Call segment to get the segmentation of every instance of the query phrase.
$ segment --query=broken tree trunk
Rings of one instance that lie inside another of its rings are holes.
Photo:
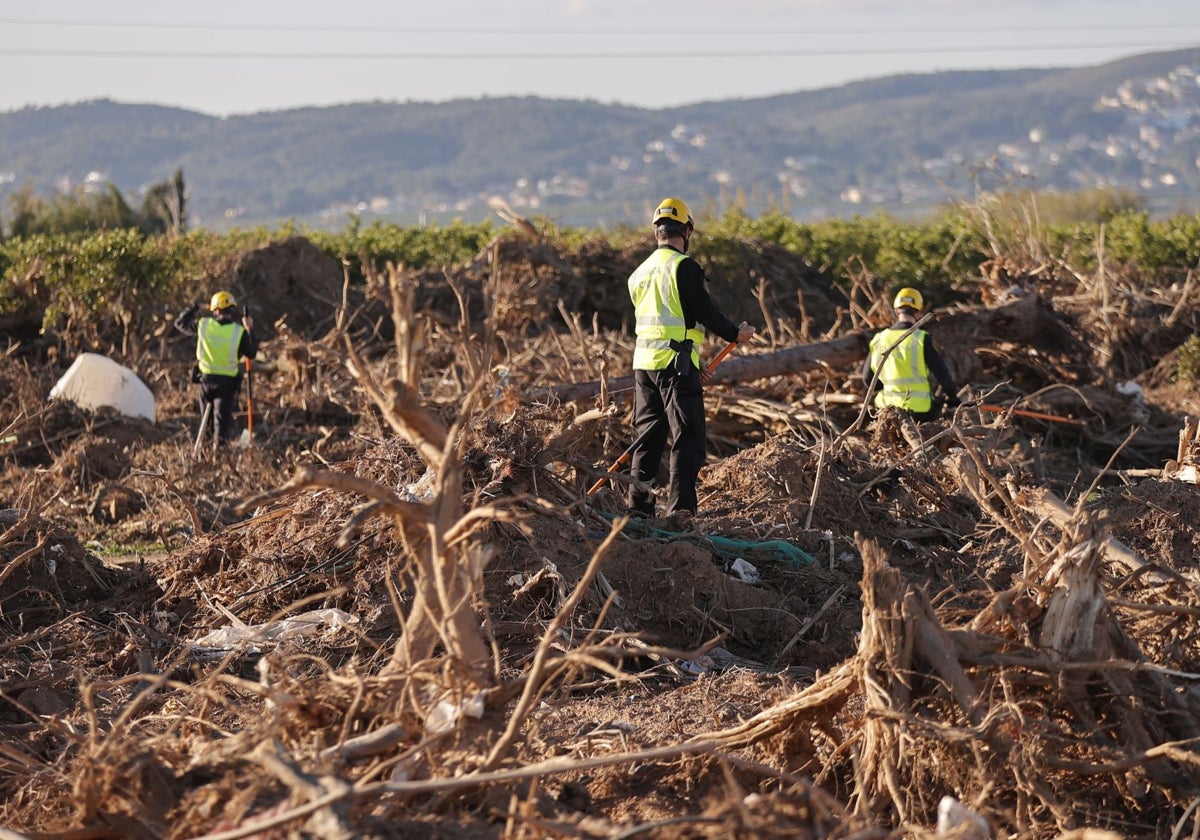
[[[830,341],[788,348],[770,353],[747,356],[731,356],[715,369],[708,385],[752,381],[790,373],[797,373],[818,366],[839,368],[865,360],[868,345],[865,335],[856,334]],[[562,384],[534,391],[533,398],[550,398],[565,402],[592,398],[600,393],[601,381]],[[633,375],[607,380],[607,391],[632,393]]]
[[[1066,529],[1077,514],[1060,499],[1045,487],[1029,487],[1022,490],[1014,499],[1015,504],[1023,509],[1045,518],[1061,529]],[[1147,566],[1146,561],[1137,553],[1121,542],[1106,533],[1103,539],[1103,549],[1106,559],[1122,568],[1128,573],[1139,573]],[[1160,572],[1151,569],[1147,578],[1158,583],[1166,579]]]
[[[921,798],[914,791],[906,769],[905,750],[911,737],[902,721],[914,711],[914,675],[933,672],[971,724],[978,726],[984,718],[979,692],[959,661],[957,645],[937,618],[926,593],[907,584],[899,570],[889,564],[886,552],[875,542],[856,533],[855,537],[863,560],[862,596],[863,604],[863,626],[858,651],[859,679],[866,710],[859,749],[855,811],[861,814],[878,813],[891,806],[904,823],[920,809],[913,800]]]
[[[1059,526],[1063,535],[1040,584],[1047,594],[1038,637],[1040,649],[1057,662],[1108,662],[1122,658],[1140,664],[1149,660],[1130,640],[1113,617],[1101,579],[1101,560],[1109,543],[1107,510],[1094,514],[1077,507],[1071,519]],[[1110,731],[1115,724],[1122,748],[1146,755],[1160,743],[1194,739],[1198,732],[1194,719],[1175,690],[1161,675],[1150,672],[1134,677],[1124,669],[1068,670],[1058,676],[1060,688],[1078,717],[1097,731]],[[1142,772],[1162,785],[1181,784],[1180,771],[1164,759],[1145,763]]]
[[[1195,418],[1185,417],[1184,426],[1179,435],[1177,458],[1167,462],[1162,471],[1162,477],[1195,485],[1200,483],[1200,429]]]

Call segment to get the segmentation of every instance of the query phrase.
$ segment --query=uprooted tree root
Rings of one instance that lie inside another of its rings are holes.
[[[709,736],[714,745],[728,751],[772,740],[788,743],[787,751],[811,757],[792,771],[812,778],[820,786],[845,792],[848,810],[866,821],[890,812],[901,825],[929,825],[943,796],[964,800],[993,825],[1009,826],[1020,836],[1043,836],[1049,831],[1068,832],[1082,824],[1127,825],[1131,814],[1160,814],[1152,830],[1160,836],[1179,828],[1171,804],[1182,790],[1196,790],[1199,777],[1197,698],[1188,686],[1198,676],[1152,661],[1138,646],[1128,627],[1139,609],[1160,615],[1193,616],[1196,607],[1136,605],[1105,590],[1102,559],[1111,544],[1102,520],[1078,510],[1065,524],[1056,546],[1039,546],[1032,530],[1024,534],[1032,554],[1021,581],[976,607],[950,603],[935,611],[926,592],[906,582],[877,544],[862,538],[864,626],[857,654],[814,684],[736,728]],[[1019,503],[1034,510],[1039,504],[1031,499]]]

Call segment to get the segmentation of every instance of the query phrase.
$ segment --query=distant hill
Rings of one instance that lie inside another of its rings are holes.
[[[343,227],[349,213],[410,223],[422,219],[483,218],[491,196],[501,196],[520,211],[573,224],[642,223],[648,205],[667,192],[686,196],[700,207],[743,201],[752,212],[775,206],[803,220],[874,212],[919,213],[946,202],[953,192],[1010,186],[1065,190],[1114,185],[1140,193],[1153,209],[1195,212],[1200,183],[1200,56],[1200,48],[1144,55],[1089,68],[954,72],[895,76],[766,98],[713,101],[662,110],[539,98],[489,98],[432,103],[373,102],[219,118],[174,108],[103,101],[0,113],[0,201],[26,185],[45,196],[64,185],[111,182],[129,197],[183,168],[192,224],[216,229],[287,219]]]

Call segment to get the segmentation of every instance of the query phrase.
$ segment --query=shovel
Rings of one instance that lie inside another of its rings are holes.
[[[247,428],[243,430],[239,440],[239,446],[249,449],[253,444],[254,433],[253,410],[252,363],[250,358],[245,358],[246,382],[247,414]]]
[[[253,392],[252,361],[249,357],[245,357],[247,413],[247,427],[242,433],[238,442],[239,447],[244,448],[252,447],[254,435],[253,410]],[[243,307],[242,314],[244,326],[249,330],[249,316],[248,307]]]

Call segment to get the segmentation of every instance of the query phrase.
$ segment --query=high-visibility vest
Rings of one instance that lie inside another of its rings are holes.
[[[685,255],[671,248],[659,247],[630,276],[628,286],[636,317],[636,341],[632,367],[636,370],[662,370],[671,365],[677,352],[670,347],[670,341],[681,342],[688,339],[693,340],[692,359],[693,368],[699,369],[699,347],[705,336],[705,330],[698,326],[687,329],[677,283],[677,270]]]
[[[881,387],[875,398],[875,405],[879,407],[894,406],[916,413],[929,412],[932,407],[932,394],[928,368],[924,354],[925,330],[914,330],[883,360],[883,354],[904,335],[908,328],[888,328],[875,335],[870,342],[870,368],[876,372]]]
[[[238,351],[241,338],[245,330],[243,326],[236,322],[222,323],[211,317],[203,317],[198,320],[196,356],[201,373],[211,375],[235,376],[239,373],[238,358]]]

